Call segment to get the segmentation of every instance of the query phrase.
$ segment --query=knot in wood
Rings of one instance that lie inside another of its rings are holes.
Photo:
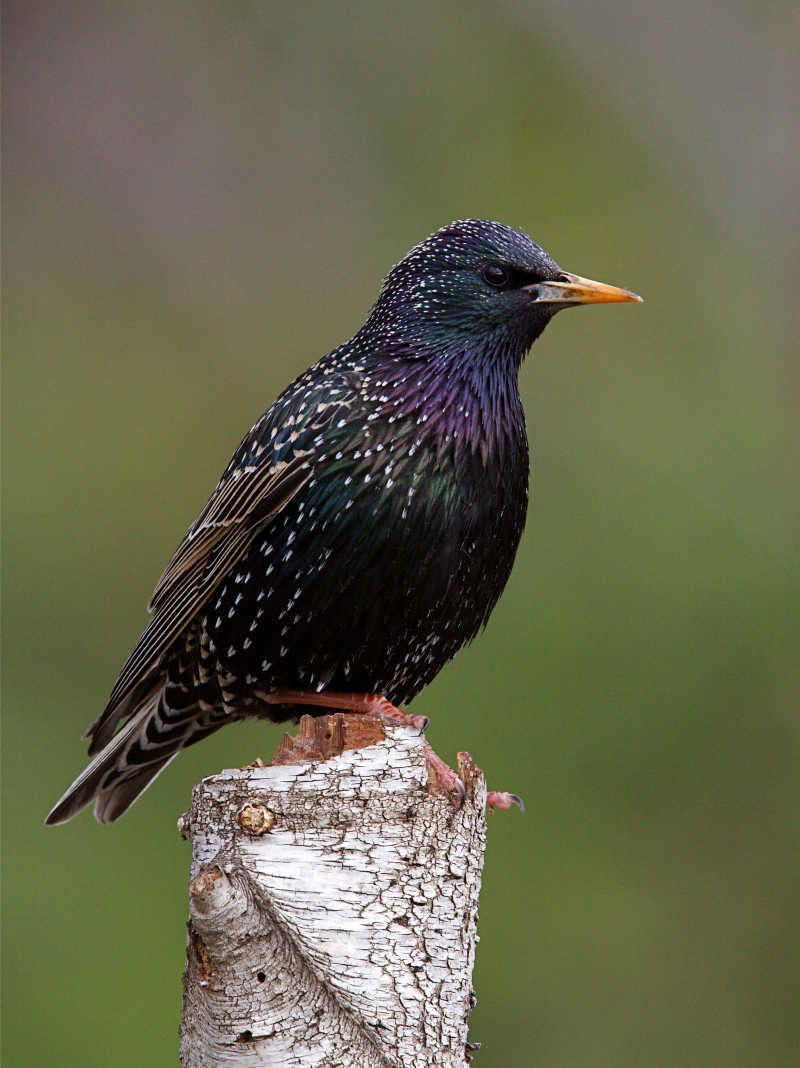
[[[251,803],[247,803],[242,806],[237,814],[237,822],[243,831],[252,836],[261,836],[267,833],[272,829],[276,822],[276,815],[264,805]]]
[[[212,894],[217,888],[217,884],[220,880],[224,880],[224,885],[227,886],[228,881],[222,870],[217,867],[202,870],[194,877],[190,883],[190,894],[196,898],[205,898]]]

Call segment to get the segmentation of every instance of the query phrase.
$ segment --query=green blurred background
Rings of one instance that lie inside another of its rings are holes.
[[[529,809],[491,818],[471,1033],[484,1066],[787,1066],[800,1064],[798,550],[800,507],[797,350],[798,22],[791,4],[613,2],[353,5],[17,3],[6,4],[4,435],[5,547],[5,1064],[164,1065],[176,1062],[189,850],[174,828],[199,777],[273,753],[281,731],[264,725],[231,728],[185,754],[120,824],[102,829],[87,814],[55,831],[42,828],[43,815],[85,763],[80,733],[97,714],[145,618],[143,607],[160,570],[213,486],[238,439],[292,376],[359,327],[385,270],[428,232],[458,216],[485,216],[526,227],[567,269],[636,289],[646,304],[581,310],[556,319],[523,369],[522,385],[535,457],[532,507],[514,575],[488,629],[413,705],[433,719],[430,738],[445,757],[470,749],[494,787],[520,791]]]

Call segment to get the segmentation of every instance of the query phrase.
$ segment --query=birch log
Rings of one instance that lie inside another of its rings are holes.
[[[194,790],[191,810],[178,824],[193,846],[180,1060],[184,1068],[271,1066],[285,1068],[463,1068],[468,1064],[468,1017],[475,1000],[471,980],[475,954],[477,913],[485,844],[485,782],[467,754],[459,754],[459,771],[466,788],[466,802],[458,811],[426,769],[423,738],[415,728],[354,716],[303,717],[297,738],[286,736],[272,765],[225,771],[200,783]]]

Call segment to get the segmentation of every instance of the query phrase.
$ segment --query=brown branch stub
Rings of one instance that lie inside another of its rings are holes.
[[[483,772],[479,769],[468,752],[464,751],[460,751],[457,755],[457,761],[456,770],[465,788],[467,798],[471,798],[475,796],[475,791],[482,783],[485,788]]]
[[[220,892],[224,893],[228,885],[228,881],[224,873],[217,866],[209,869],[200,871],[191,881],[189,888],[195,907],[202,912],[207,912],[216,904],[215,899]],[[218,888],[220,881],[222,885]]]
[[[227,771],[203,781],[194,791],[190,822],[194,857],[190,890],[190,933],[184,988],[181,1057],[184,1068],[203,1068],[216,1064],[288,1068],[466,1068],[468,1016],[474,1002],[471,982],[485,835],[485,783],[467,754],[460,755],[458,769],[468,793],[460,810],[429,789],[424,740],[416,729],[361,716],[336,715],[303,718],[297,740],[282,744],[271,766]],[[252,833],[248,825],[261,826],[264,812],[277,817],[268,833]]]
[[[382,720],[378,717],[366,714],[335,713],[319,716],[302,715],[296,736],[285,734],[270,765],[302,764],[312,761],[327,760],[349,749],[357,749],[377,743],[386,739]]]

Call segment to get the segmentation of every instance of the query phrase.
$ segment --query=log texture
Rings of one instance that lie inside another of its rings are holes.
[[[178,824],[193,846],[180,1062],[186,1068],[226,1065],[292,1068],[463,1068],[468,1062],[468,1017],[474,1002],[472,984],[478,904],[485,844],[485,782],[467,754],[459,754],[459,770],[468,795],[458,811],[426,769],[423,740],[415,728],[354,716],[303,717],[298,737],[285,739],[272,764],[222,772],[195,787],[191,811]]]

